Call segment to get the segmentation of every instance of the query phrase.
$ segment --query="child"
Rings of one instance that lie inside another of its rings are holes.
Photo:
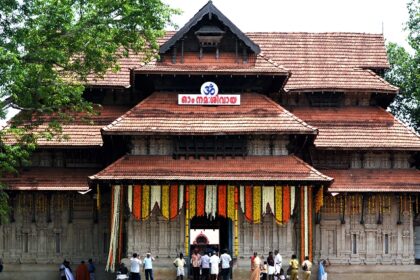
[[[267,280],[267,274],[268,268],[267,261],[264,261],[264,263],[262,267],[261,274],[261,280]]]
[[[283,269],[282,267],[280,270],[280,275],[279,279],[281,280],[285,280],[286,279],[284,270]]]

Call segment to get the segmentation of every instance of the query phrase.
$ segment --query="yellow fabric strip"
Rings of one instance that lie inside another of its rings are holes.
[[[235,190],[235,186],[228,186],[227,195],[227,217],[234,221],[235,217],[235,204],[234,200]]]
[[[282,187],[280,186],[276,186],[275,189],[275,215],[276,221],[278,224],[282,224],[283,222],[282,218],[283,216],[282,210],[283,206],[282,200],[283,200],[282,196],[283,194]]]
[[[253,189],[253,222],[256,223],[260,223],[261,221],[261,198],[262,200],[261,193],[261,186],[254,186]]]
[[[169,190],[169,185],[163,185],[162,188],[161,193],[162,191],[161,207],[162,211],[162,215],[165,219],[169,219],[169,194],[170,188]]]
[[[142,212],[141,212],[143,221],[144,220],[149,218],[148,217],[150,216],[150,185],[143,185],[142,200]]]
[[[196,186],[194,185],[189,185],[189,217],[192,218],[196,215]]]

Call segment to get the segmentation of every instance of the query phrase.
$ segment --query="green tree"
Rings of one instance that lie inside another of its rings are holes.
[[[409,31],[408,42],[414,52],[409,52],[402,47],[394,43],[387,44],[387,52],[391,68],[385,75],[386,80],[400,88],[399,93],[390,107],[391,110],[396,116],[410,125],[420,132],[420,69],[419,65],[420,59],[420,2],[417,0],[412,0],[408,5],[409,19],[405,28]]]
[[[47,133],[60,133],[60,123],[69,120],[68,112],[82,112],[93,113],[93,106],[83,98],[84,85],[89,75],[102,76],[110,69],[118,71],[118,59],[132,52],[145,54],[144,59],[149,59],[155,55],[158,47],[157,39],[163,35],[166,26],[171,25],[170,17],[177,11],[158,0],[2,0],[0,7],[0,118],[5,117],[6,107],[12,107],[20,110],[18,121],[7,133],[14,133],[18,144],[10,147],[3,142],[6,131],[0,131],[0,178],[7,172],[14,172],[21,162],[28,159],[31,151],[36,148],[36,137],[29,132],[37,123],[39,116],[50,115],[50,125]],[[5,193],[0,191],[0,216],[5,213]]]

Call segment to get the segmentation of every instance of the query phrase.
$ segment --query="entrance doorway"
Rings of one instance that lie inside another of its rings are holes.
[[[197,247],[202,253],[207,253],[215,250],[221,252],[225,249],[229,249],[230,255],[232,252],[232,220],[218,216],[214,219],[211,220],[206,217],[193,217],[190,222],[190,230],[213,230],[218,231],[218,244],[212,244],[211,245],[212,241],[205,240],[206,236],[200,235],[196,235],[197,240],[190,240],[191,252]],[[208,244],[205,243],[208,241]]]

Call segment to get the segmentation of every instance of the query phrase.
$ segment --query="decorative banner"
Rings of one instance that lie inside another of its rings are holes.
[[[308,238],[309,244],[308,243],[309,248],[309,257],[310,261],[313,261],[313,189],[314,188],[310,187],[308,189],[308,221],[309,229],[308,227],[309,236],[309,240]]]
[[[227,197],[227,189],[226,185],[219,185],[218,188],[218,215],[222,217],[226,217],[227,211],[226,203]]]
[[[183,208],[184,204],[184,185],[180,185],[179,188],[179,199],[178,203],[179,209],[180,210]]]
[[[170,186],[170,218],[171,220],[177,217],[177,216],[179,212],[178,198],[179,200],[178,185],[176,184],[174,184]]]
[[[169,207],[169,200],[170,192],[169,194],[170,189],[169,185],[163,185],[161,191],[161,196],[162,194],[161,201],[161,209],[162,215],[165,219],[169,219],[170,218]]]
[[[252,222],[253,220],[253,190],[251,186],[246,186],[245,189],[245,217],[247,221]]]
[[[282,224],[283,222],[283,188],[280,186],[276,186],[275,189],[275,217],[276,221],[278,224]]]
[[[283,220],[282,218],[283,223],[288,223],[288,222],[290,218],[290,189],[288,186],[284,186],[286,187],[283,187]]]
[[[140,220],[141,218],[141,204],[142,206],[141,193],[142,187],[138,185],[135,185],[133,191],[133,215],[136,220]]]
[[[235,215],[235,191],[236,187],[234,186],[228,186],[227,203],[227,218],[229,218],[233,221],[234,221]]]
[[[242,184],[239,189],[239,200],[241,209],[244,214],[245,212],[245,188]]]
[[[206,82],[202,84],[200,91],[202,95],[190,94],[178,94],[178,105],[240,105],[240,95],[234,95],[230,94],[218,95],[218,86],[213,82]]]
[[[129,185],[127,188],[127,200],[130,213],[131,212],[133,211],[133,200],[132,185]]]
[[[120,187],[121,186],[117,185],[112,187],[111,202],[111,231],[109,247],[108,256],[106,266],[106,271],[115,272],[115,263],[118,262],[117,257],[117,249],[119,241],[120,229],[120,208],[121,198],[120,191]]]
[[[293,215],[293,211],[294,211],[296,201],[295,198],[296,194],[295,196],[295,188],[296,187],[292,186],[290,188],[290,215]]]
[[[197,188],[197,199],[196,203],[197,207],[196,212],[196,216],[204,216],[205,214],[205,185],[198,185]]]
[[[189,254],[189,225],[190,221],[189,204],[189,199],[190,201],[189,194],[189,189],[191,189],[187,186],[185,189],[185,244],[185,255],[188,256]]]
[[[262,216],[261,209],[261,201],[262,199],[261,194],[262,196],[261,190],[261,186],[254,186],[253,189],[253,222],[256,223],[260,223],[261,221],[261,214]]]
[[[235,206],[234,225],[234,256],[237,257],[239,256],[239,243],[238,218],[239,199],[238,188],[235,187],[234,190],[234,200]]]

